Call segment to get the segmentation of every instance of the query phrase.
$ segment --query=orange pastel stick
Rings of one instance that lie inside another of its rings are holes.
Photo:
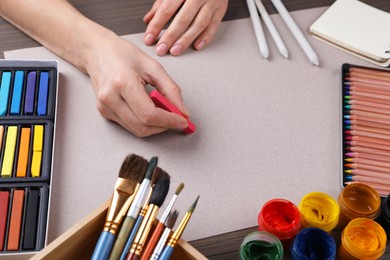
[[[26,177],[27,173],[28,156],[29,152],[30,140],[30,128],[22,128],[21,133],[19,153],[18,159],[17,172],[16,176],[19,177]]]
[[[22,219],[23,214],[24,194],[24,190],[14,190],[13,194],[11,212],[10,224],[8,233],[8,237],[7,250],[18,250],[19,248],[19,244],[20,240]]]

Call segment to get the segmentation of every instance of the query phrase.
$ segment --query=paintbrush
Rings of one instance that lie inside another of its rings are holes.
[[[163,250],[167,240],[174,226],[178,216],[178,212],[176,209],[175,211],[169,214],[166,224],[166,227],[159,240],[158,241],[157,245],[156,245],[152,254],[150,258],[150,260],[157,260]]]
[[[150,186],[151,180],[154,170],[157,166],[158,161],[158,157],[152,157],[149,162],[147,170],[144,178],[138,190],[130,207],[124,220],[119,233],[117,237],[109,259],[114,260],[120,259],[121,254],[132,229],[139,213],[142,207],[142,204],[146,197]]]
[[[184,183],[180,183],[175,192],[163,214],[160,219],[148,241],[143,251],[141,258],[141,260],[148,260],[153,252],[154,248],[156,245],[160,237],[163,232],[165,227],[166,227],[164,223],[165,223],[168,217],[168,216],[172,209],[178,196],[184,187]]]
[[[127,257],[127,260],[135,260],[140,258],[141,254],[146,242],[154,221],[156,218],[159,209],[163,203],[167,194],[169,190],[170,182],[170,178],[169,174],[162,170],[163,173],[157,181],[153,191],[147,211],[138,231],[131,246],[130,251]]]
[[[108,258],[115,239],[118,228],[132,201],[136,192],[137,187],[143,178],[146,171],[148,162],[142,157],[134,154],[130,154],[124,159],[119,172],[119,176],[116,182],[114,190],[104,226],[103,230],[96,245],[91,259],[95,260],[100,259],[106,259]]]
[[[194,203],[191,206],[185,215],[177,228],[170,238],[161,255],[159,259],[164,260],[168,260],[170,257],[176,245],[182,234],[192,215],[194,211],[199,198],[199,196],[198,196]]]
[[[160,169],[162,168],[156,167],[154,170],[150,184],[146,197],[144,198],[143,205],[137,217],[130,234],[122,251],[120,256],[120,260],[125,260],[130,250],[131,246],[143,219],[147,211],[148,207],[152,194],[154,188],[161,175],[165,173],[165,172]]]

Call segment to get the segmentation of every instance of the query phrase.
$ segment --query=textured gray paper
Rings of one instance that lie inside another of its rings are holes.
[[[174,131],[143,139],[137,138],[116,124],[103,119],[95,108],[95,100],[89,78],[71,65],[41,47],[6,52],[6,59],[58,59],[60,63],[57,124],[49,231],[49,242],[65,231],[111,196],[121,163],[127,154],[132,152],[149,158],[155,155],[159,156],[159,165],[171,175],[171,187],[165,203],[160,211],[159,217],[181,181],[186,184],[174,207],[179,210],[181,218],[198,195],[201,199],[183,235],[185,240],[193,240],[257,225],[258,212],[265,202],[276,197],[288,199],[297,204],[306,193],[313,191],[324,191],[336,198],[341,189],[340,148],[340,102],[341,66],[344,62],[363,65],[369,65],[359,59],[310,37],[306,30],[326,9],[320,8],[292,12],[292,16],[303,31],[320,58],[320,67],[312,66],[278,14],[271,16],[290,53],[290,60],[283,58],[278,52],[267,30],[265,29],[271,55],[270,60],[264,60],[260,55],[250,18],[223,23],[214,42],[201,52],[190,50],[180,57],[157,57],[154,53],[154,48],[143,45],[143,34],[125,36],[163,64],[168,72],[182,88],[185,101],[192,115],[192,121],[198,126],[196,134],[186,136]]]

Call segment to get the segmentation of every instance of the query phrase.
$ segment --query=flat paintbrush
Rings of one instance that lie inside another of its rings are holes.
[[[150,186],[151,180],[154,170],[157,166],[158,161],[158,157],[152,157],[149,162],[147,170],[144,178],[139,188],[129,209],[121,227],[119,233],[117,237],[109,259],[114,260],[120,259],[121,254],[132,229],[139,213],[142,207],[142,202],[144,201]]]
[[[178,215],[178,211],[176,209],[175,211],[170,213],[169,215],[166,223],[166,227],[163,232],[161,236],[158,241],[157,245],[156,245],[152,254],[150,258],[150,260],[155,260],[159,259],[159,257],[163,250],[168,238],[171,233],[177,219]]]
[[[131,154],[126,157],[121,166],[112,197],[103,230],[96,245],[91,259],[95,260],[100,259],[106,259],[108,258],[115,239],[118,228],[132,201],[141,181],[144,177],[147,167],[148,162],[143,157],[133,154]]]
[[[140,226],[143,219],[147,211],[148,207],[153,191],[153,190],[156,185],[157,180],[160,178],[160,175],[166,173],[160,169],[162,168],[156,167],[154,170],[148,191],[146,197],[144,198],[143,205],[138,215],[128,238],[120,256],[120,260],[125,260],[128,253],[129,253],[131,246]]]
[[[170,238],[169,238],[168,242],[160,256],[159,260],[166,260],[170,259],[170,257],[175,247],[191,217],[194,211],[198,201],[199,197],[200,196],[198,196],[194,203],[191,206],[185,215],[177,228]]]
[[[144,218],[143,219],[132,244],[130,250],[129,254],[127,258],[129,260],[135,260],[140,258],[143,249],[145,245],[154,221],[156,218],[159,209],[163,203],[168,192],[170,183],[170,178],[169,174],[162,170],[164,174],[161,174],[160,178],[157,181],[152,194],[151,200]]]
[[[172,209],[178,196],[184,187],[184,183],[180,183],[175,192],[159,221],[155,228],[146,245],[143,251],[141,258],[141,260],[148,260],[153,252],[154,248],[156,245],[158,241],[166,226],[165,225],[166,219],[167,221],[168,216]]]

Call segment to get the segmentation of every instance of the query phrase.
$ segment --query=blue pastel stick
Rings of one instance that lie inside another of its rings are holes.
[[[41,72],[40,75],[39,86],[38,93],[38,97],[37,114],[41,116],[47,114],[48,91],[49,81],[49,73],[47,72]]]
[[[20,114],[21,106],[21,101],[23,86],[24,72],[22,71],[17,71],[15,72],[14,81],[14,85],[12,98],[10,112],[11,115],[18,115]]]
[[[174,248],[172,246],[166,245],[164,249],[159,258],[159,260],[169,260],[173,252]]]
[[[34,110],[35,93],[36,79],[36,72],[34,71],[29,73],[28,72],[27,81],[26,92],[25,96],[24,113],[24,114],[29,115],[33,114]]]
[[[0,116],[4,116],[6,114],[7,110],[8,103],[9,97],[11,77],[11,72],[3,72],[2,75],[0,89]]]

